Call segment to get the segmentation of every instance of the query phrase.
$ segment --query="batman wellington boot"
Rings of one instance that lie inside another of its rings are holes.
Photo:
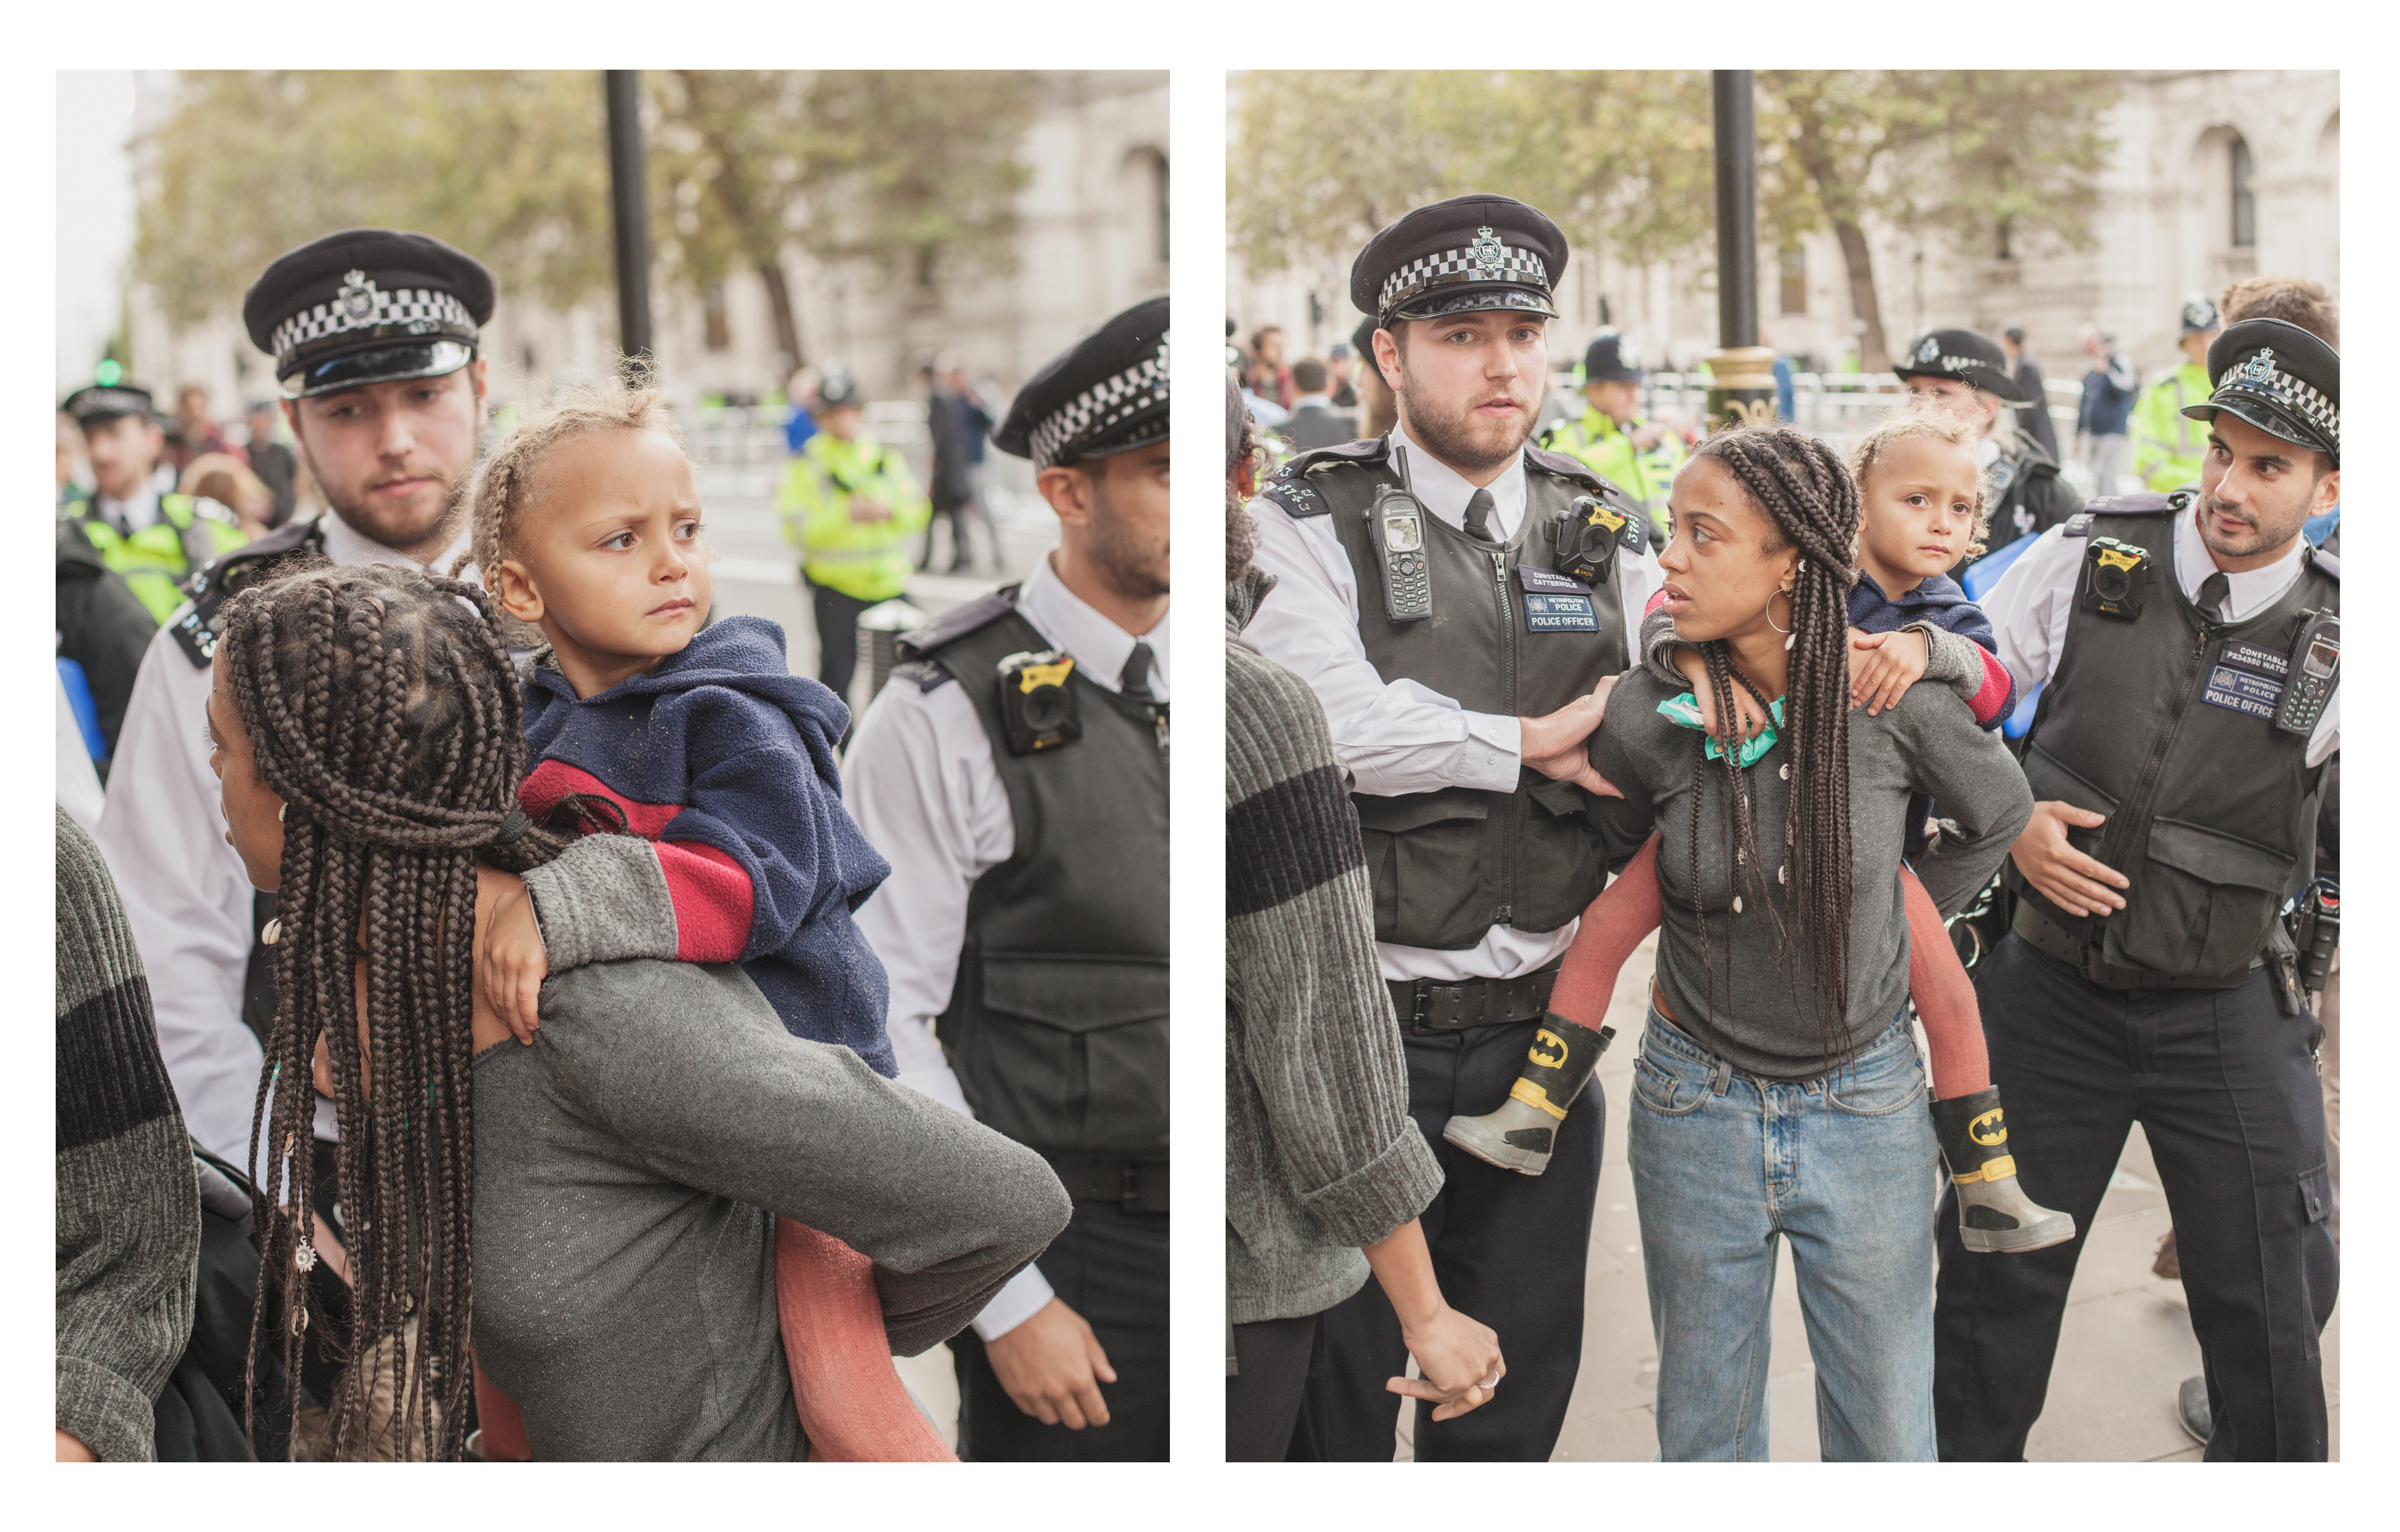
[[[1545,1012],[1519,1079],[1511,1087],[1509,1099],[1493,1112],[1479,1117],[1453,1116],[1444,1127],[1444,1140],[1495,1166],[1538,1177],[1546,1170],[1554,1147],[1555,1128],[1586,1083],[1614,1034],[1614,1028],[1592,1029]]]
[[[1939,1144],[1956,1188],[1962,1241],[1966,1249],[1977,1253],[2026,1252],[2065,1242],[2076,1236],[2075,1222],[2070,1214],[2041,1207],[2025,1194],[2017,1178],[1997,1086],[1930,1104]]]

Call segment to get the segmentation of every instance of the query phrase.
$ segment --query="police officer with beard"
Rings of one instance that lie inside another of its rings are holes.
[[[263,1051],[260,1035],[273,1016],[271,966],[257,938],[273,914],[273,896],[255,893],[226,836],[201,718],[209,691],[218,611],[226,597],[288,554],[313,553],[343,564],[410,561],[445,570],[467,544],[466,504],[451,507],[451,485],[473,469],[484,411],[486,370],[476,340],[496,301],[491,275],[473,258],[423,234],[356,228],[326,236],[278,257],[247,293],[242,312],[251,341],[273,358],[286,420],[331,509],[326,517],[289,524],[215,561],[184,587],[189,597],[150,641],[128,704],[98,838],[119,883],[133,934],[151,974],[160,1049],[191,1133],[206,1150],[245,1164]],[[333,1138],[331,1106],[321,1103],[319,1137]]]
[[[1565,237],[1542,212],[1506,197],[1473,195],[1414,210],[1376,235],[1355,259],[1352,301],[1375,318],[1373,360],[1398,398],[1398,423],[1388,435],[1300,455],[1272,476],[1255,508],[1258,566],[1277,577],[1245,636],[1315,690],[1353,785],[1373,892],[1379,954],[1408,1061],[1411,1112],[1445,1169],[1445,1187],[1421,1216],[1447,1300],[1495,1329],[1510,1367],[1491,1404],[1444,1423],[1420,1407],[1413,1444],[1419,1460],[1547,1460],[1562,1426],[1580,1358],[1585,1271],[1606,1104],[1587,1089],[1558,1122],[1550,1166],[1537,1178],[1487,1164],[1441,1140],[1446,1119],[1500,1107],[1524,1065],[1579,914],[1651,828],[1628,822],[1583,754],[1611,681],[1638,651],[1638,620],[1658,581],[1639,503],[1570,456],[1529,447],[1547,379],[1553,281],[1569,259]],[[1307,1388],[1294,1457],[1389,1460],[1400,1399],[1385,1388],[1407,1363],[1400,1321],[1376,1284],[1322,1315],[1322,1358]]]
[[[2022,760],[2037,808],[2012,852],[2013,930],[1975,973],[1997,1083],[2028,1133],[2016,1167],[2027,1194],[2090,1227],[2132,1122],[2142,1122],[2172,1214],[2192,1326],[2201,1344],[2210,1420],[2207,1459],[2325,1459],[2328,1424],[2318,1340],[2337,1290],[2323,1104],[2314,1059],[2320,1034],[2280,908],[2309,889],[2325,765],[2340,746],[2340,565],[2303,538],[2303,524],[2340,500],[2339,358],[2328,344],[2292,323],[2259,317],[2229,326],[2208,349],[2209,394],[2186,409],[2207,432],[2200,491],[2103,499],[2026,550],[1985,602],[2020,688],[2044,687]],[[2018,1460],[2042,1407],[2067,1295],[2085,1239],[1996,1261],[1965,1253],[1945,1218],[1936,1320],[1936,1426],[1943,1459]]]
[[[1042,369],[1021,389],[992,442],[1034,463],[1037,488],[1061,519],[1061,541],[1024,582],[968,603],[902,640],[903,661],[861,720],[844,768],[850,809],[893,872],[856,917],[890,976],[889,1029],[903,1080],[1045,1155],[1075,1202],[1070,1227],[952,1342],[961,1389],[960,1456],[985,1461],[1165,1461],[1168,1450],[1167,792],[1168,776],[1168,300],[1160,296],[1117,315]]]

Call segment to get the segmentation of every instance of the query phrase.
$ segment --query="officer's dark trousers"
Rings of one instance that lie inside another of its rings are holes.
[[[980,1340],[971,1327],[950,1341],[961,1392],[960,1457],[970,1461],[1166,1461],[1168,1457],[1168,1217],[1167,1213],[1129,1213],[1112,1203],[1076,1201],[1071,1222],[1036,1262],[1059,1299],[1089,1322],[1119,1381],[1098,1384],[1110,1414],[1108,1425],[1077,1430],[1045,1424],[1018,1409],[999,1383]]]
[[[2077,1240],[2030,1254],[1969,1254],[1958,1242],[1954,1209],[1943,1212],[1936,1320],[1936,1430],[1943,1460],[2018,1460],[2043,1403],[2072,1275],[2132,1122],[2141,1121],[2171,1209],[2192,1325],[2200,1342],[2215,1428],[2205,1458],[2324,1460],[2328,1428],[2318,1339],[2336,1299],[2321,1091],[2311,1055],[2320,1029],[2311,1015],[2282,1016],[2263,968],[2236,990],[2111,990],[2092,985],[2011,933],[1975,974],[1993,1073],[2009,1118],[2010,1145],[2027,1196],[2075,1215]]]
[[[1537,1023],[1531,1021],[1404,1038],[1412,1115],[1445,1169],[1444,1186],[1420,1218],[1443,1297],[1451,1307],[1495,1329],[1508,1371],[1491,1402],[1447,1423],[1431,1421],[1432,1406],[1420,1402],[1412,1439],[1417,1461],[1547,1461],[1562,1427],[1580,1359],[1587,1257],[1605,1125],[1605,1102],[1597,1081],[1586,1088],[1561,1124],[1553,1159],[1539,1178],[1493,1167],[1444,1143],[1441,1129],[1453,1114],[1480,1115],[1498,1109],[1524,1065]],[[1358,1293],[1321,1315],[1322,1360],[1307,1386],[1290,1456],[1296,1460],[1391,1461],[1401,1398],[1385,1390],[1387,1380],[1404,1374],[1408,1357],[1396,1314],[1372,1278]]]
[[[818,679],[846,703],[858,656],[857,621],[860,614],[875,604],[810,580],[819,645]]]
[[[1306,1382],[1317,1353],[1318,1315],[1308,1315],[1231,1326],[1231,1337],[1238,1373],[1227,1377],[1226,1426],[1226,1460],[1230,1462],[1280,1461],[1285,1458]]]

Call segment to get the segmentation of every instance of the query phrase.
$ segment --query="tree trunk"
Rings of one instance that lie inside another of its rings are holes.
[[[804,363],[795,312],[787,278],[779,262],[771,259],[757,261],[757,269],[767,291],[776,330],[778,347],[786,359],[785,377]]]
[[[1884,333],[1869,247],[1858,216],[1858,201],[1854,187],[1841,177],[1822,133],[1814,101],[1792,91],[1783,98],[1796,128],[1791,147],[1814,186],[1816,199],[1835,232],[1844,259],[1854,314],[1865,326],[1859,337],[1862,368],[1870,373],[1884,371],[1892,364]],[[1861,170],[1861,179],[1872,169],[1870,164]]]
[[[1866,325],[1860,337],[1861,367],[1868,372],[1884,372],[1891,364],[1879,309],[1879,302],[1867,239],[1857,222],[1842,218],[1833,224],[1846,266],[1853,312]]]

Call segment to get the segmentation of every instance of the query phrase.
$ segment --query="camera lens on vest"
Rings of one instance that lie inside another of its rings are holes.
[[[1020,756],[1059,747],[1082,736],[1075,694],[1069,680],[1076,661],[1058,650],[1013,653],[998,662],[997,669],[1003,721],[1012,750]]]

